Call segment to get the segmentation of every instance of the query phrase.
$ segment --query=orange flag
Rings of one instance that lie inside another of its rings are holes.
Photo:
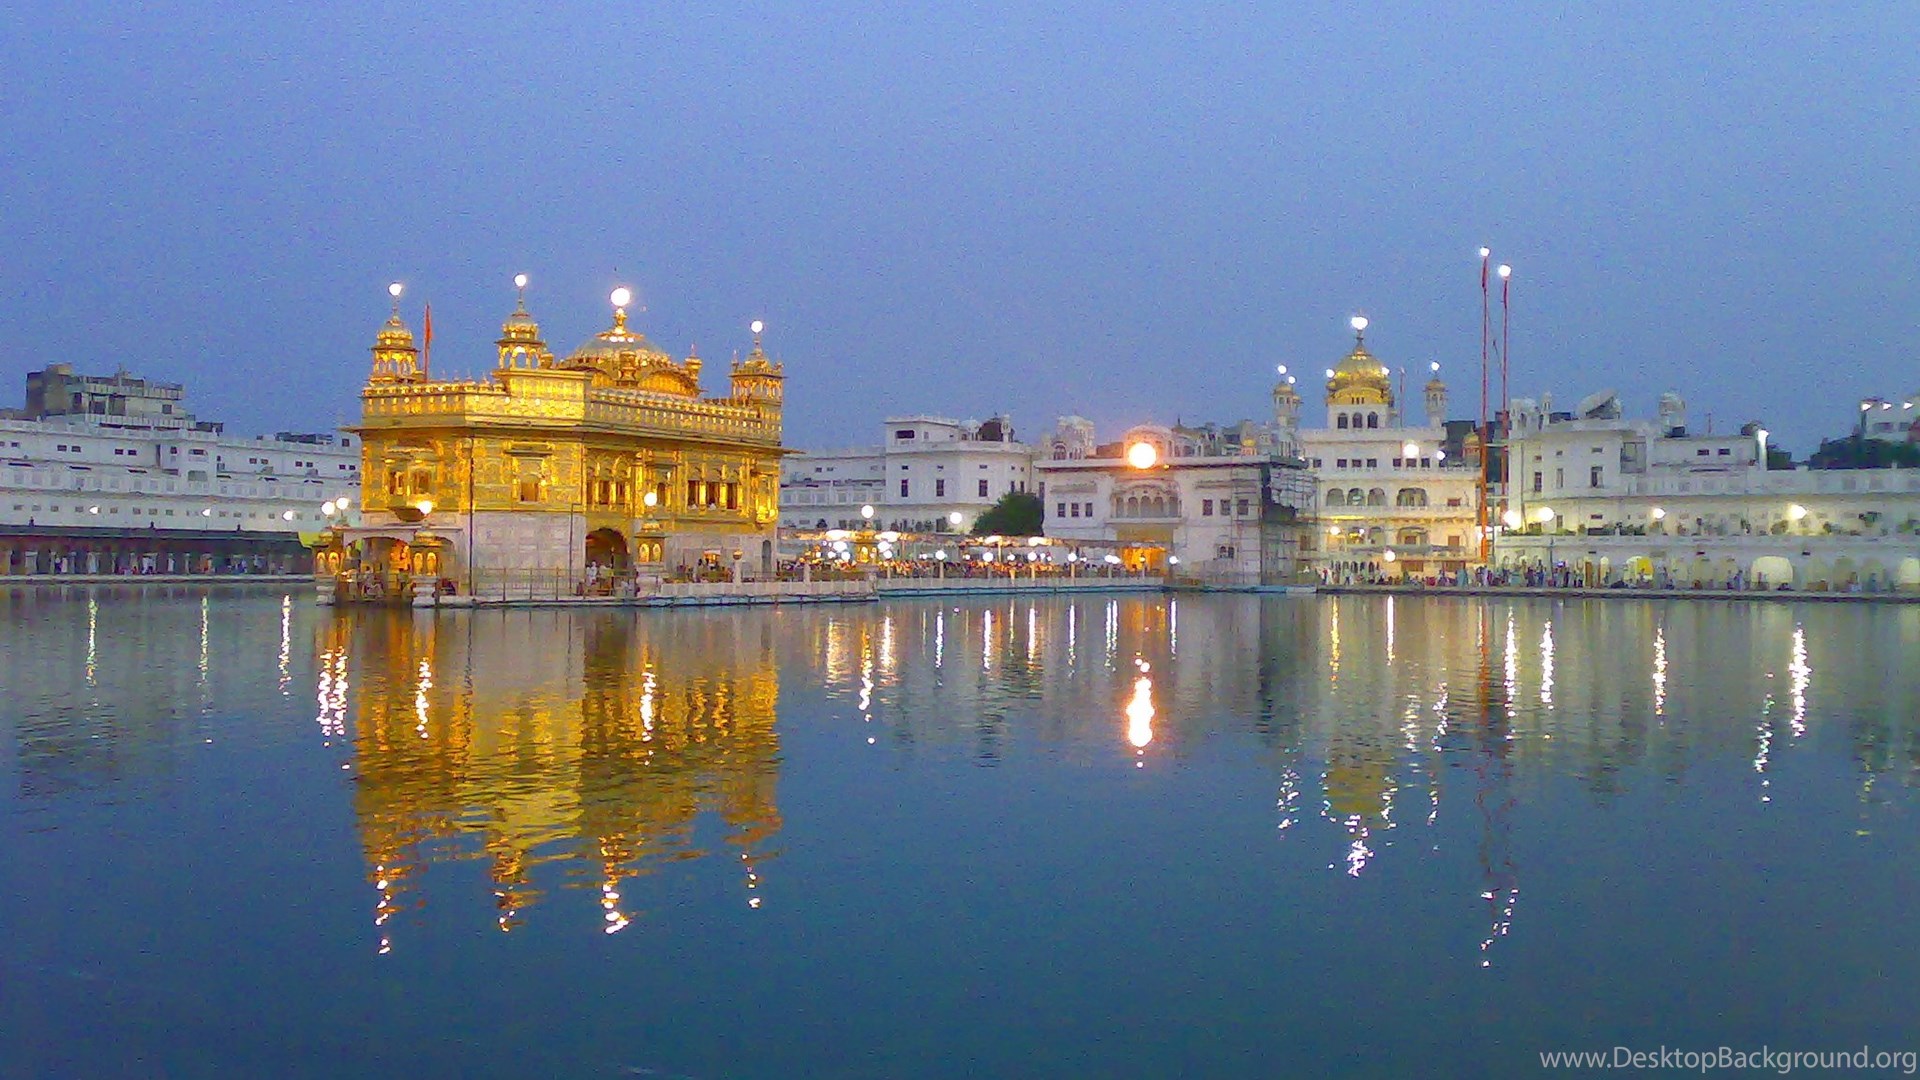
[[[423,377],[427,376],[429,369],[431,343],[433,334],[430,302],[424,307],[423,344],[421,371]]]

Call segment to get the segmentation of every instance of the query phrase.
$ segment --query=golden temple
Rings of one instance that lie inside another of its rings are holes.
[[[400,286],[392,285],[393,310],[376,337],[361,419],[363,495],[359,522],[328,529],[318,553],[324,599],[369,599],[429,594],[506,595],[524,584],[587,594],[612,591],[649,575],[704,564],[738,576],[772,573],[775,547],[784,372],[762,349],[762,323],[754,322],[751,352],[731,364],[728,396],[702,397],[700,356],[675,361],[628,324],[629,289],[613,290],[613,325],[557,360],[525,305],[525,275],[519,276],[519,300],[501,329],[495,366],[486,379],[433,380],[399,307]]]

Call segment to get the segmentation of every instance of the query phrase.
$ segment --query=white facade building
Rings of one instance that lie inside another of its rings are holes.
[[[1662,395],[1657,420],[1627,420],[1615,393],[1602,390],[1569,412],[1553,412],[1550,400],[1513,402],[1510,505],[1496,541],[1495,566],[1510,568],[1559,566],[1596,582],[1655,579],[1678,585],[1728,585],[1834,589],[1920,586],[1920,470],[1768,468],[1766,429],[1751,423],[1736,433],[1694,434],[1687,429],[1685,403],[1676,393]]]
[[[1161,570],[1146,550],[1165,552],[1178,576],[1235,584],[1290,583],[1296,579],[1309,530],[1301,514],[1311,498],[1307,475],[1297,459],[1281,454],[1276,429],[1250,423],[1196,428],[1141,425],[1128,430],[1119,442],[1096,445],[1091,424],[1080,417],[1065,417],[1046,441],[1035,469],[1047,515],[1047,535],[1066,539],[1140,545],[1145,569]]]
[[[1034,492],[1033,448],[1016,441],[1010,420],[1003,415],[979,423],[919,415],[886,419],[880,446],[797,453],[783,460],[780,493],[780,522],[784,529],[852,529],[867,524],[860,513],[863,506],[874,507],[873,528],[917,532],[968,532],[976,518],[1010,492]]]
[[[1327,426],[1308,430],[1299,429],[1300,398],[1284,368],[1273,393],[1276,422],[1284,439],[1295,443],[1316,478],[1318,528],[1316,566],[1331,580],[1366,574],[1394,578],[1457,573],[1478,562],[1479,478],[1460,437],[1474,425],[1446,423],[1447,390],[1434,363],[1424,389],[1425,425],[1408,425],[1399,406],[1391,369],[1364,348],[1365,319],[1355,317],[1356,347],[1326,374]]]
[[[351,435],[283,433],[272,437],[235,438],[185,412],[179,385],[148,383],[122,373],[110,377],[76,376],[63,364],[29,376],[28,407],[0,417],[0,573],[201,572],[229,567],[271,549],[288,566],[302,533],[315,534],[327,527],[326,502],[359,504],[359,447]],[[194,537],[219,538],[220,544],[192,544]]]

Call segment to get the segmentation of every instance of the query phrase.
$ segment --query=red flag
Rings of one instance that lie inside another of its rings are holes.
[[[423,349],[421,371],[422,376],[427,376],[432,336],[433,337],[430,302],[424,306],[423,331]]]

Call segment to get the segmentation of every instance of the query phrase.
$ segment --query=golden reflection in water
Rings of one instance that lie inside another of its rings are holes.
[[[1664,627],[1656,627],[1653,649],[1654,653],[1652,681],[1653,681],[1654,709],[1656,717],[1664,717],[1666,700],[1667,663]]]
[[[1330,682],[1337,687],[1340,670],[1340,628],[1339,623],[1340,601],[1336,598],[1331,601],[1328,611],[1329,623],[1329,645],[1328,662]]]
[[[1756,753],[1752,766],[1760,778],[1761,793],[1760,802],[1770,802],[1770,779],[1767,775],[1773,733],[1771,713],[1776,700],[1769,692],[1763,699],[1761,714],[1756,725]]]
[[[1144,750],[1151,742],[1154,736],[1152,724],[1155,714],[1152,698],[1152,680],[1149,675],[1150,665],[1144,659],[1136,659],[1135,663],[1139,673],[1133,684],[1132,696],[1125,709],[1128,741],[1136,748],[1136,767],[1144,768]]]
[[[396,914],[422,906],[440,864],[480,863],[491,885],[491,919],[504,932],[519,927],[547,888],[592,889],[601,931],[615,934],[641,921],[621,884],[664,863],[710,855],[694,842],[696,819],[717,815],[726,850],[737,853],[748,907],[761,908],[766,885],[761,872],[782,824],[775,797],[780,757],[774,720],[778,689],[770,635],[737,638],[729,621],[692,618],[640,627],[630,612],[594,617],[538,612],[459,621],[369,612],[329,620],[317,639],[315,698],[324,739],[344,735],[351,714],[354,811],[375,897],[374,916],[382,954],[394,948]],[[863,643],[863,661],[871,675],[871,647]]]
[[[1792,641],[1792,658],[1788,669],[1791,677],[1792,712],[1791,725],[1793,736],[1799,738],[1806,733],[1807,696],[1812,670],[1808,662],[1805,630],[1803,625],[1796,624]]]

